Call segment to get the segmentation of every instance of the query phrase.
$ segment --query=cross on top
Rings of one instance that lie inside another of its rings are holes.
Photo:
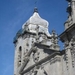
[[[37,1],[38,0],[35,0],[35,6],[36,8]]]

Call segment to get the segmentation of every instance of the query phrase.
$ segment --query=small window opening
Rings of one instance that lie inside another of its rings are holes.
[[[19,49],[19,53],[18,60],[18,66],[22,65],[21,64],[21,60],[22,54],[22,47],[20,45]]]

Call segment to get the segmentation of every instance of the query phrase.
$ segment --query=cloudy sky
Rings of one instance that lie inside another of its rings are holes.
[[[25,23],[33,13],[34,8],[35,6],[35,2],[36,0],[0,0],[0,75],[13,75],[14,61],[14,55],[15,47],[14,49],[13,39],[17,31],[22,28],[23,23]],[[37,3],[36,5],[38,8],[39,13],[41,17],[47,20],[48,20],[49,24],[49,32],[51,33],[52,30],[56,30],[57,33],[60,34],[64,31],[64,23],[67,19],[67,15],[68,15],[66,12],[67,4],[66,0],[37,0]]]

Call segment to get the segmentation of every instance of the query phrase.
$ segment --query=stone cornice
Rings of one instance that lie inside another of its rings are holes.
[[[68,40],[70,40],[69,35],[71,36],[70,33],[71,33],[71,31],[75,30],[75,24],[72,25],[72,26],[69,27],[69,28],[64,31],[62,34],[59,35],[59,37],[61,41],[64,42],[64,40],[63,37],[65,36],[65,37],[67,37]],[[68,35],[69,34],[69,35]]]
[[[27,34],[36,36],[36,33],[31,32],[29,31],[23,30],[21,34],[20,32],[20,34],[15,36],[13,40],[14,45],[18,40],[19,37],[23,37],[26,33],[27,36]],[[46,34],[42,32],[38,32],[38,35],[43,34],[49,39],[50,39],[52,38],[46,35]]]

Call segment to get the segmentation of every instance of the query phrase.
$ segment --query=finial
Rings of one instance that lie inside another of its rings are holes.
[[[35,0],[35,5],[34,12],[38,12],[37,5],[36,7],[37,1],[38,0]]]
[[[55,34],[55,30],[52,30],[52,34]]]
[[[38,12],[38,10],[36,6],[34,9],[34,12]]]

